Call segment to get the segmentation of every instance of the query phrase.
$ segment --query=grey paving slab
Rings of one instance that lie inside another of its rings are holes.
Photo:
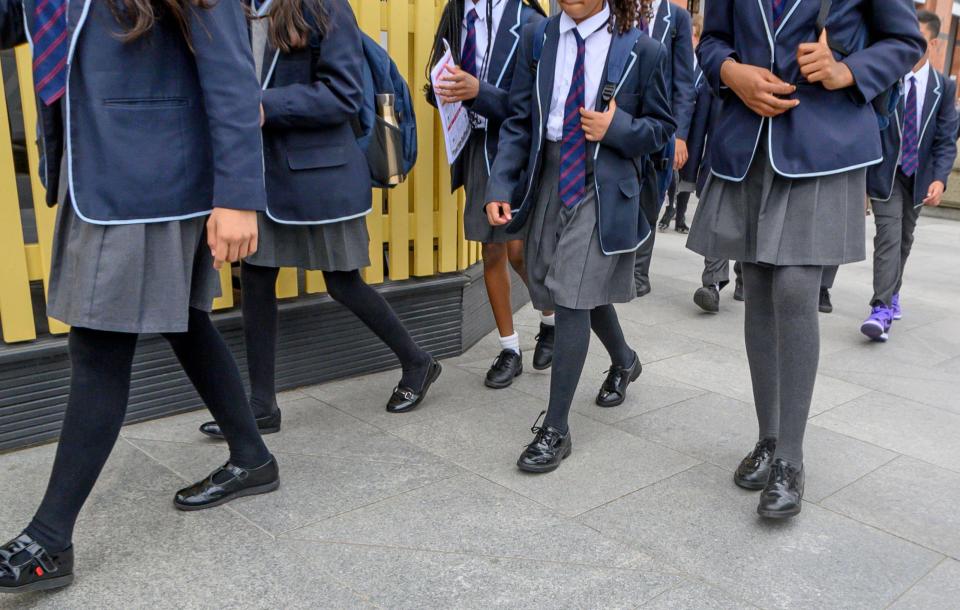
[[[891,610],[956,610],[960,597],[960,562],[947,559],[935,568],[891,606]]]
[[[667,591],[642,606],[644,610],[746,610],[758,608],[756,606],[734,597],[716,588],[701,582],[692,582]]]
[[[873,392],[811,419],[813,424],[907,455],[959,472],[960,462],[960,415],[916,402],[878,392]]]
[[[758,426],[753,406],[715,394],[706,394],[667,408],[621,422],[618,427],[635,435],[654,441],[732,472],[758,440]],[[807,476],[805,496],[808,500],[818,501],[854,482],[864,475],[897,457],[897,453],[815,426],[808,426],[805,438],[804,457]]]
[[[453,608],[478,609],[501,608],[634,608],[669,588],[677,586],[683,579],[673,574],[659,572],[653,569],[631,570],[512,559],[478,557],[466,555],[299,541],[289,541],[290,546],[303,557],[306,565],[329,574],[336,574],[337,578],[352,589],[360,591],[378,606],[394,609]]]
[[[960,558],[960,514],[956,511],[960,503],[960,474],[908,457],[901,457],[871,473],[825,500],[823,505],[846,515],[955,558]]]
[[[581,521],[616,539],[632,542],[682,569],[724,589],[737,591],[739,596],[766,608],[878,608],[893,601],[943,558],[939,554],[808,503],[800,517],[783,523],[766,523],[755,515],[756,496],[734,487],[726,470],[703,464],[582,516]]]
[[[936,372],[929,367],[915,367],[904,365],[894,372],[861,372],[830,369],[826,370],[827,375],[861,386],[881,391],[889,395],[907,399],[960,414],[960,401],[957,396],[957,391],[960,386],[960,376],[947,375]]]
[[[312,456],[274,452],[280,465],[281,489],[269,494],[241,499],[231,503],[230,507],[265,530],[275,534],[302,526],[458,474],[460,469],[439,459],[431,464],[407,464]],[[217,448],[153,441],[135,440],[136,445],[187,480],[201,480],[217,465],[220,452]]]

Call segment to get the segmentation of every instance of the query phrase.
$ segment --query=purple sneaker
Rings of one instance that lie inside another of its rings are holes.
[[[874,341],[883,342],[887,341],[890,328],[892,324],[892,310],[881,304],[873,307],[870,315],[863,323],[860,329],[862,334]]]
[[[900,299],[899,294],[893,294],[892,301],[890,309],[892,314],[892,320],[901,320],[903,316],[902,315],[902,311],[900,305]]]

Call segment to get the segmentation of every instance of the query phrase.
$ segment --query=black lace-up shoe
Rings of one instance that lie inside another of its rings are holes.
[[[241,497],[272,492],[279,487],[279,471],[276,459],[272,458],[267,464],[253,469],[244,469],[229,463],[217,469],[203,480],[179,491],[174,498],[174,504],[177,509],[184,511],[193,511],[206,509],[221,505]]]
[[[697,306],[704,311],[710,313],[718,313],[720,310],[720,295],[718,285],[711,285],[698,288],[695,292],[693,300]]]
[[[0,593],[21,593],[55,589],[67,586],[73,582],[74,556],[72,547],[58,553],[49,553],[37,542],[25,533],[0,547]]]
[[[741,461],[734,475],[734,481],[737,486],[750,490],[760,490],[764,488],[769,478],[770,469],[773,461],[776,444],[776,439],[766,438],[759,441],[752,452]]]
[[[533,358],[533,367],[537,370],[544,370],[549,369],[552,365],[554,351],[555,333],[555,326],[540,323],[540,331],[536,338],[536,346]]]
[[[518,460],[517,465],[520,470],[533,473],[546,473],[557,469],[563,460],[570,456],[572,449],[572,438],[570,432],[563,432],[551,426],[540,427],[535,423],[531,430],[535,435],[533,442],[528,445]],[[546,413],[542,412],[541,417]]]
[[[501,389],[509,387],[513,382],[515,378],[521,375],[523,371],[522,356],[510,349],[504,349],[495,360],[488,372],[485,381],[485,386],[495,389]]]
[[[607,372],[607,377],[598,394],[596,401],[597,406],[608,408],[622,405],[626,398],[626,393],[628,385],[637,380],[643,371],[638,355],[634,353],[633,364],[629,367],[612,366]]]
[[[804,487],[804,470],[802,464],[798,469],[782,459],[778,458],[773,461],[768,481],[761,494],[757,511],[760,516],[773,519],[786,519],[797,515],[801,512]]]

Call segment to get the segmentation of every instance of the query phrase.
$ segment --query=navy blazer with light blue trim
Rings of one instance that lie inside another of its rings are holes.
[[[587,150],[593,170],[593,181],[586,186],[597,191],[599,236],[602,249],[608,255],[636,250],[650,235],[650,223],[640,204],[643,158],[664,148],[673,135],[675,124],[670,110],[664,73],[667,56],[663,45],[646,36],[640,36],[631,50],[617,48],[622,35],[615,34],[610,53],[630,53],[615,97],[618,108],[601,144],[588,143]],[[509,117],[502,126],[499,151],[491,172],[486,198],[488,202],[509,202],[514,209],[513,219],[507,230],[517,231],[524,225],[536,202],[538,188],[556,188],[556,184],[539,184],[547,122],[553,90],[559,38],[559,17],[554,16],[546,28],[542,54],[536,70],[516,69],[510,93]],[[531,25],[524,28],[518,61],[520,66],[533,66],[533,47],[537,26]],[[601,109],[602,95],[597,95],[597,109]]]
[[[880,162],[882,154],[877,119],[870,102],[910,70],[923,54],[926,45],[919,31],[915,10],[910,0],[851,0],[835,2],[825,25],[831,39],[849,48],[859,48],[857,41],[868,35],[869,45],[843,59],[855,78],[855,85],[844,90],[830,91],[819,85],[802,81],[795,53],[800,43],[816,41],[816,21],[820,3],[812,0],[789,0],[780,26],[774,30],[769,0],[711,0],[705,4],[705,28],[697,53],[710,86],[723,98],[721,115],[713,132],[723,151],[713,157],[713,173],[723,178],[740,182],[746,175],[767,123],[767,149],[772,165],[779,174],[793,179],[842,172]],[[720,68],[728,58],[769,69],[785,82],[797,84],[798,107],[768,121],[753,112],[721,83]]]
[[[919,164],[914,183],[913,203],[916,207],[922,205],[932,181],[940,181],[946,185],[957,154],[956,136],[958,123],[958,117],[954,103],[956,96],[956,82],[931,68],[920,121]],[[885,201],[891,197],[895,179],[901,157],[901,139],[904,116],[904,101],[902,97],[895,118],[881,134],[884,159],[882,163],[869,168],[867,175],[868,194],[871,198]]]
[[[364,56],[359,27],[351,7],[346,0],[323,0],[327,21],[324,35],[312,33],[307,47],[284,53],[269,48],[265,49],[262,101],[265,118],[263,132],[267,195],[267,214],[275,221],[288,224],[316,224],[337,222],[365,215],[372,210],[371,177],[366,157],[357,142],[353,124],[363,103],[363,78]],[[313,17],[305,12],[304,18],[312,23]]]
[[[695,78],[694,69],[694,53],[692,39],[692,27],[690,14],[683,8],[675,5],[671,0],[662,0],[654,25],[652,37],[665,45],[669,57],[665,70],[665,75],[671,108],[677,125],[675,136],[683,141],[687,139],[693,113],[695,100],[694,85]]]
[[[38,101],[41,151],[44,162],[41,171],[50,205],[56,202],[60,171],[67,171],[70,198],[81,219],[98,224],[146,223],[180,219],[209,213],[213,206],[260,211],[266,206],[259,124],[258,92],[244,13],[238,1],[219,1],[207,9],[187,10],[193,53],[172,20],[160,18],[149,34],[128,43],[116,36],[119,26],[106,1],[72,0],[68,10],[69,61],[67,91],[62,100],[49,107]],[[0,0],[0,46],[9,47],[28,41],[33,27],[34,0]],[[65,150],[68,167],[59,167]]]

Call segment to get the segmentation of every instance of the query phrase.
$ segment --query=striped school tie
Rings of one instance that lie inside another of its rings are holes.
[[[68,42],[67,35],[67,0],[40,0],[35,9],[35,31],[33,35],[33,52],[34,56],[33,69],[35,90],[45,105],[51,105],[63,96],[66,86],[66,69]]]
[[[772,0],[772,12],[773,22],[775,27],[779,27],[781,21],[786,7],[786,0]]]
[[[558,186],[558,191],[562,204],[569,208],[578,204],[584,198],[586,183],[587,149],[585,136],[581,124],[580,109],[585,107],[585,43],[578,30],[573,29],[577,45],[577,54],[569,91],[565,105],[565,115],[561,148],[560,174]]]
[[[918,115],[916,85],[916,76],[910,76],[909,84],[905,102],[905,113],[902,137],[902,147],[901,170],[905,176],[911,177],[916,173],[919,164],[918,143]]]
[[[479,16],[475,8],[470,10],[467,16],[467,33],[462,55],[461,68],[465,71],[476,77],[477,76],[476,53],[477,49],[476,40],[476,22]]]

